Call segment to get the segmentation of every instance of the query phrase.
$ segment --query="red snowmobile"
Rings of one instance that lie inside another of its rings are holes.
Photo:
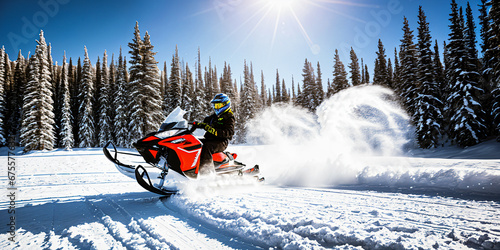
[[[192,134],[197,129],[193,124],[189,124],[183,119],[184,111],[177,107],[166,119],[157,132],[150,133],[133,144],[138,153],[126,151],[118,151],[112,142],[108,142],[103,149],[105,156],[114,163],[118,170],[131,178],[135,178],[140,185],[147,190],[157,194],[168,195],[178,192],[178,183],[190,179],[195,179],[198,175],[202,142]],[[213,155],[216,175],[231,174],[241,176],[247,175],[256,177],[260,181],[264,180],[259,174],[259,166],[248,167],[244,164],[235,160],[237,156],[235,153],[224,152],[220,152]],[[144,166],[131,164],[122,163],[118,158],[118,153],[128,158],[135,157],[135,162],[145,162]],[[139,161],[137,157],[143,157]],[[151,178],[151,176],[157,176],[157,178]],[[191,125],[190,130],[187,125]]]

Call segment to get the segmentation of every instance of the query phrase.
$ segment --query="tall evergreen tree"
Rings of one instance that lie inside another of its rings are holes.
[[[126,61],[122,56],[122,51],[120,47],[120,52],[118,60],[118,64],[116,82],[116,90],[114,102],[116,107],[116,114],[113,127],[115,136],[115,141],[117,146],[123,147],[127,147],[129,142],[128,138],[129,110],[127,105],[129,101],[127,93],[127,87],[126,70],[127,72]]]
[[[275,98],[273,99],[273,103],[275,103],[282,102],[281,93],[281,88],[280,84],[281,82],[279,74],[278,69],[276,71],[276,75],[275,92]]]
[[[321,67],[320,69],[320,64],[321,63],[317,62],[317,74],[315,78],[315,84],[314,101],[314,105],[316,108],[323,102],[325,95],[323,88],[322,78]]]
[[[143,106],[143,117],[142,121],[143,131],[147,133],[158,130],[158,129],[162,122],[164,117],[161,109],[162,103],[160,88],[160,72],[157,66],[158,63],[155,59],[156,52],[153,52],[154,47],[150,41],[150,37],[147,31],[146,31],[143,42],[142,58],[143,58],[142,62],[143,76],[144,74],[143,84],[141,87],[141,92],[142,98],[141,102]]]
[[[182,87],[182,99],[181,108],[185,111],[187,112],[186,116],[188,120],[192,120],[193,106],[193,101],[192,96],[193,98],[194,84],[193,75],[187,63],[186,63],[183,80],[181,81],[183,82]]]
[[[493,92],[492,95],[493,102],[492,107],[492,113],[493,123],[497,137],[497,141],[500,141],[500,2],[496,0],[489,0],[486,5],[490,7],[488,18],[490,23],[490,28],[488,32],[488,41],[486,42],[487,48],[484,54],[485,59],[487,67],[485,71],[489,73],[489,76],[491,80]]]
[[[181,106],[182,95],[181,90],[182,92],[181,81],[181,69],[180,60],[178,54],[178,49],[176,45],[175,53],[172,57],[171,67],[171,71],[169,81],[169,92],[167,98],[167,110],[164,111],[168,114],[177,107]]]
[[[439,98],[439,86],[435,80],[435,70],[432,59],[431,42],[431,37],[426,15],[420,5],[418,19],[418,38],[417,49],[419,57],[417,63],[417,79],[418,83],[417,88],[418,95],[415,101],[417,105],[413,121],[416,127],[417,140],[421,148],[437,147],[442,133],[442,118],[443,120],[442,109],[443,103]]]
[[[0,147],[6,145],[7,141],[6,135],[6,131],[4,126],[6,122],[6,119],[5,114],[7,110],[6,109],[6,95],[4,87],[5,85],[5,63],[4,65],[5,50],[3,46],[0,50]]]
[[[392,85],[394,90],[400,89],[400,85],[402,84],[401,73],[401,67],[399,62],[398,53],[397,49],[395,47],[394,52],[394,63],[393,78],[392,76],[393,81]]]
[[[404,21],[403,32],[403,38],[401,41],[399,56],[401,84],[395,90],[401,97],[406,109],[410,115],[414,115],[415,111],[414,107],[416,106],[414,102],[417,96],[415,82],[416,84],[416,72],[417,64],[416,60],[417,56],[416,49],[413,39],[414,37],[413,32],[410,28],[407,18],[405,16]]]
[[[478,100],[478,93],[482,92],[477,81],[475,82],[474,77],[478,72],[469,72],[471,54],[465,39],[467,37],[466,33],[464,18],[460,8],[460,14],[455,0],[452,0],[451,6],[452,10],[450,17],[451,22],[450,27],[448,50],[449,69],[447,69],[448,80],[447,87],[449,94],[447,99],[448,107],[448,113],[447,118],[449,122],[449,131],[452,141],[463,147],[477,144],[484,138],[486,127],[483,120],[482,108]]]
[[[330,97],[339,92],[342,90],[346,89],[350,86],[349,85],[347,78],[347,73],[345,70],[344,64],[341,61],[338,52],[336,49],[335,54],[334,68],[333,75],[333,79],[331,84],[330,87],[327,92],[327,96]]]
[[[246,136],[247,132],[246,127],[247,122],[252,119],[255,115],[257,111],[256,100],[257,94],[255,91],[255,84],[252,80],[252,72],[249,68],[245,60],[244,67],[244,84],[241,91],[240,96],[240,103],[237,122],[236,126],[237,134],[237,141],[241,143],[246,142]]]
[[[304,65],[302,76],[303,76],[303,90],[299,97],[298,96],[298,101],[299,105],[307,109],[312,112],[314,112],[315,111],[317,107],[314,100],[315,96],[316,87],[317,87],[315,78],[314,73],[314,68],[313,68],[311,63],[306,59]]]
[[[52,150],[55,142],[54,129],[54,116],[53,109],[52,88],[50,80],[50,76],[49,65],[47,57],[48,49],[43,34],[43,30],[40,33],[40,39],[30,63],[30,79],[26,87],[23,103],[23,117],[21,133],[21,144],[25,147],[24,151],[39,150]]]
[[[61,126],[59,134],[60,138],[60,146],[68,150],[72,148],[74,144],[73,132],[72,123],[72,118],[70,102],[70,93],[68,79],[68,71],[66,63],[66,56],[64,53],[63,62],[61,76],[61,88],[63,89],[61,99],[62,100],[61,105],[62,106],[61,113]]]
[[[21,121],[21,113],[23,101],[23,90],[26,85],[25,58],[22,56],[21,51],[19,51],[15,69],[14,75],[13,85],[10,92],[6,95],[10,97],[6,100],[10,102],[9,109],[7,124],[7,136],[16,138],[16,142],[18,138]]]
[[[105,50],[103,57],[103,60],[101,70],[95,73],[100,75],[100,80],[101,82],[99,91],[98,110],[97,114],[99,131],[98,138],[98,145],[102,147],[108,142],[112,140],[112,133],[111,108],[111,88],[109,78],[109,71],[107,65],[107,55]]]
[[[350,71],[350,77],[352,86],[357,86],[361,84],[361,76],[359,63],[358,58],[355,52],[351,46],[350,57],[351,61],[348,67],[349,67]]]
[[[387,62],[385,53],[385,49],[381,40],[379,38],[378,45],[377,57],[375,60],[374,76],[373,80],[373,84],[378,85],[382,85],[388,87],[393,87],[388,85],[388,77]]]
[[[202,121],[207,115],[207,113],[205,113],[205,92],[201,63],[201,57],[200,48],[198,48],[198,60],[196,65],[195,88],[193,98],[193,110],[192,119],[195,121]],[[230,74],[230,70],[228,68],[228,74]],[[234,99],[234,97],[230,99]]]
[[[94,109],[93,104],[93,96],[94,90],[93,71],[86,47],[84,47],[85,52],[85,56],[83,65],[82,70],[82,77],[80,87],[80,95],[79,99],[83,101],[80,103],[78,125],[80,127],[79,132],[79,138],[80,140],[79,147],[83,148],[86,147],[91,147],[95,146],[95,124],[93,118],[94,117],[93,112]]]

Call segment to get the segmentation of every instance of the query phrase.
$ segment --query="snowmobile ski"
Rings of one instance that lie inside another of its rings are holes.
[[[171,195],[177,193],[177,190],[168,190],[161,187],[155,187],[152,182],[147,171],[146,172],[145,168],[140,165],[136,167],[135,172],[135,176],[138,183],[141,186],[145,189],[151,192],[162,195]]]

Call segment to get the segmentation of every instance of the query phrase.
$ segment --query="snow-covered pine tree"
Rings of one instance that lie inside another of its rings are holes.
[[[25,59],[20,51],[19,51],[14,72],[14,78],[11,93],[7,95],[10,102],[9,114],[7,114],[8,119],[7,122],[7,136],[16,138],[16,142],[18,137],[21,123],[21,114],[23,99],[23,90],[26,85],[26,74],[25,70],[26,66]]]
[[[350,70],[350,77],[352,86],[357,86],[361,84],[361,76],[359,63],[358,58],[353,48],[351,47],[350,53],[350,57],[351,61],[348,66]]]
[[[446,117],[449,122],[449,131],[451,140],[460,146],[464,147],[474,145],[480,142],[484,137],[486,128],[482,119],[482,108],[479,102],[477,93],[482,92],[478,85],[478,82],[474,82],[474,78],[470,74],[476,75],[477,73],[467,71],[471,69],[469,61],[470,51],[465,41],[465,25],[461,7],[459,12],[455,0],[451,0],[452,12],[450,15],[450,29],[448,49],[448,55],[449,67],[447,70],[448,83],[447,84],[448,95],[447,102],[449,108]]]
[[[385,86],[391,88],[393,87],[389,85],[388,80],[387,62],[385,53],[385,49],[381,40],[379,38],[378,45],[377,57],[375,60],[374,76],[373,80],[373,84]]]
[[[116,106],[115,99],[117,90],[116,87],[116,80],[117,70],[115,65],[114,54],[113,52],[109,68],[109,77],[108,81],[109,85],[109,101],[110,129],[110,137],[113,142],[116,142],[115,138],[115,133],[114,126],[116,114]]]
[[[291,98],[286,88],[285,80],[283,78],[282,81],[282,102],[287,103],[289,103],[291,99]],[[323,91],[322,92],[323,94]]]
[[[439,98],[439,86],[435,80],[435,70],[432,59],[431,42],[431,37],[426,15],[420,5],[418,17],[418,33],[417,52],[419,56],[417,62],[417,82],[418,80],[417,90],[418,94],[415,102],[417,106],[413,118],[413,122],[416,127],[417,140],[420,147],[425,148],[437,147],[442,133],[442,118],[443,120],[442,109],[443,103]]]
[[[184,73],[184,78],[182,86],[182,101],[181,108],[188,113],[184,116],[190,121],[192,120],[193,110],[193,101],[192,96],[193,98],[194,84],[193,75],[187,63],[186,64],[186,65]]]
[[[264,74],[262,69],[261,71],[261,88],[260,98],[262,101],[264,107],[262,108],[266,108],[268,106],[267,93],[265,83]]]
[[[61,76],[61,82],[62,94],[61,101],[62,99],[61,106],[61,124],[59,138],[60,136],[60,146],[68,150],[72,148],[74,144],[73,132],[72,123],[72,118],[70,102],[70,93],[68,79],[68,72],[66,62],[66,54],[64,53],[62,69]]]
[[[200,50],[198,47],[198,59],[196,67],[195,85],[195,89],[193,92],[193,98],[192,96],[193,104],[193,113],[192,118],[191,116],[192,121],[196,121],[201,122],[207,115],[204,108],[206,104],[205,103],[206,98],[205,97],[206,92],[205,91],[202,72],[201,61],[201,57]]]
[[[323,89],[322,76],[319,60],[317,63],[317,74],[315,78],[315,84],[314,99],[314,103],[315,109],[322,103],[325,97],[325,93]],[[284,92],[286,96],[286,89],[283,88],[282,91],[282,96]],[[284,98],[283,96],[282,99]]]
[[[278,68],[276,71],[276,81],[274,90],[275,96],[273,100],[273,103],[277,103],[282,102],[281,95],[281,91],[280,82],[281,84]]]
[[[173,110],[177,107],[181,105],[182,96],[181,79],[181,69],[180,62],[178,54],[178,48],[176,45],[175,53],[172,57],[171,67],[171,71],[169,81],[169,90],[167,99],[168,103],[165,111],[167,115]]]
[[[247,132],[246,127],[247,122],[253,118],[257,112],[256,101],[257,94],[255,92],[255,84],[252,80],[251,71],[245,60],[244,65],[244,84],[241,91],[240,96],[240,103],[238,113],[238,119],[236,124],[237,136],[236,141],[242,143],[246,142],[246,136]]]
[[[122,51],[120,47],[120,52],[118,60],[118,64],[116,82],[116,91],[114,97],[114,101],[116,109],[116,114],[115,116],[113,129],[114,129],[116,145],[120,147],[126,147],[130,146],[128,136],[128,130],[129,116],[128,107],[127,103],[129,102],[128,96],[126,92],[128,83],[127,84],[126,73],[127,70],[126,65],[126,60],[122,56]]]
[[[349,83],[347,79],[347,73],[345,69],[344,65],[340,59],[338,52],[338,50],[335,50],[333,77],[333,79],[331,85],[327,92],[327,96],[330,97],[334,95],[342,90],[346,89],[349,87]]]
[[[417,95],[416,90],[416,70],[417,66],[416,59],[417,56],[416,49],[413,39],[414,37],[413,32],[410,28],[407,18],[405,16],[404,20],[403,31],[403,38],[401,41],[399,56],[401,84],[400,83],[399,88],[395,89],[397,93],[401,96],[403,103],[408,113],[412,116],[415,112],[415,100]]]
[[[150,37],[147,31],[146,31],[143,44],[144,46],[142,52],[143,53],[142,60],[144,76],[141,93],[143,99],[141,102],[143,106],[143,111],[145,119],[142,120],[143,132],[148,133],[153,131],[157,131],[163,121],[164,118],[162,110],[162,100],[160,92],[160,72],[157,66],[158,63],[155,59],[156,52],[153,52],[154,47],[150,41]]]
[[[438,95],[440,100],[444,100],[443,96],[443,92],[442,89],[444,89],[446,85],[445,84],[445,79],[444,68],[440,58],[439,48],[437,40],[435,40],[434,50],[433,57],[433,64],[435,80],[438,85],[439,90]]]
[[[365,84],[369,84],[370,82],[370,74],[368,68],[368,67],[365,63],[364,69],[365,67]]]
[[[394,67],[392,80],[392,84],[393,88],[395,91],[400,88],[401,82],[402,81],[401,76],[401,72],[397,49],[395,47],[394,52]]]
[[[490,7],[488,18],[490,22],[490,28],[488,32],[488,37],[487,48],[484,55],[485,59],[489,59],[487,66],[489,67],[484,70],[491,72],[490,76],[493,87],[493,91],[492,95],[493,99],[492,110],[493,124],[497,137],[497,141],[500,141],[500,1],[496,0],[489,0],[486,5]]]
[[[30,78],[25,90],[25,94],[23,100],[23,118],[21,132],[21,144],[25,147],[23,151],[27,152],[33,150],[53,150],[55,140],[54,131],[54,124],[53,101],[52,97],[49,66],[47,55],[47,47],[43,33],[43,31],[40,31],[40,38],[34,54],[31,59],[29,72]]]
[[[306,59],[305,60],[302,76],[303,76],[303,89],[301,94],[298,99],[298,101],[299,105],[307,109],[311,112],[315,112],[316,108],[314,101],[315,94],[316,88],[316,82],[314,74],[314,68],[313,68],[311,63]]]
[[[392,87],[390,88],[394,90],[394,75],[392,63],[390,58],[388,58],[387,61],[387,85]]]
[[[94,117],[93,112],[94,109],[93,104],[94,83],[93,78],[93,69],[90,60],[88,56],[88,52],[86,46],[84,47],[85,55],[84,61],[82,69],[82,75],[80,87],[80,92],[79,99],[83,102],[81,102],[78,115],[79,137],[80,140],[79,145],[80,148],[91,147],[95,146],[95,126],[93,118]]]
[[[7,110],[6,109],[6,95],[4,87],[6,82],[5,78],[5,63],[4,65],[5,50],[3,46],[0,50],[0,147],[6,145],[7,141],[6,135],[6,131],[4,126],[7,120],[6,119],[5,114]]]
[[[144,97],[141,92],[144,78],[143,57],[143,42],[140,36],[140,31],[137,21],[134,30],[134,35],[132,42],[128,43],[130,58],[130,78],[126,90],[128,107],[130,118],[127,125],[129,132],[129,140],[134,141],[144,135],[146,133],[142,129],[144,128],[142,123],[144,119],[142,101]]]
[[[105,50],[103,57],[103,60],[101,70],[95,73],[100,75],[100,88],[97,92],[99,93],[99,99],[97,103],[99,104],[97,113],[98,121],[99,132],[98,137],[98,146],[103,147],[107,142],[112,140],[112,135],[111,106],[111,88],[109,78],[109,72],[107,64],[107,54]]]

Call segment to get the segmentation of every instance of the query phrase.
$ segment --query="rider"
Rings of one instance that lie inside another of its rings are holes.
[[[231,106],[230,98],[225,94],[220,93],[215,96],[211,102],[215,112],[211,115],[207,117],[200,123],[195,122],[195,126],[202,128],[207,132],[204,135],[204,139],[201,139],[203,145],[200,158],[200,165],[199,172],[203,175],[215,172],[213,161],[212,154],[224,151],[227,147],[234,134],[234,130],[235,118]]]

